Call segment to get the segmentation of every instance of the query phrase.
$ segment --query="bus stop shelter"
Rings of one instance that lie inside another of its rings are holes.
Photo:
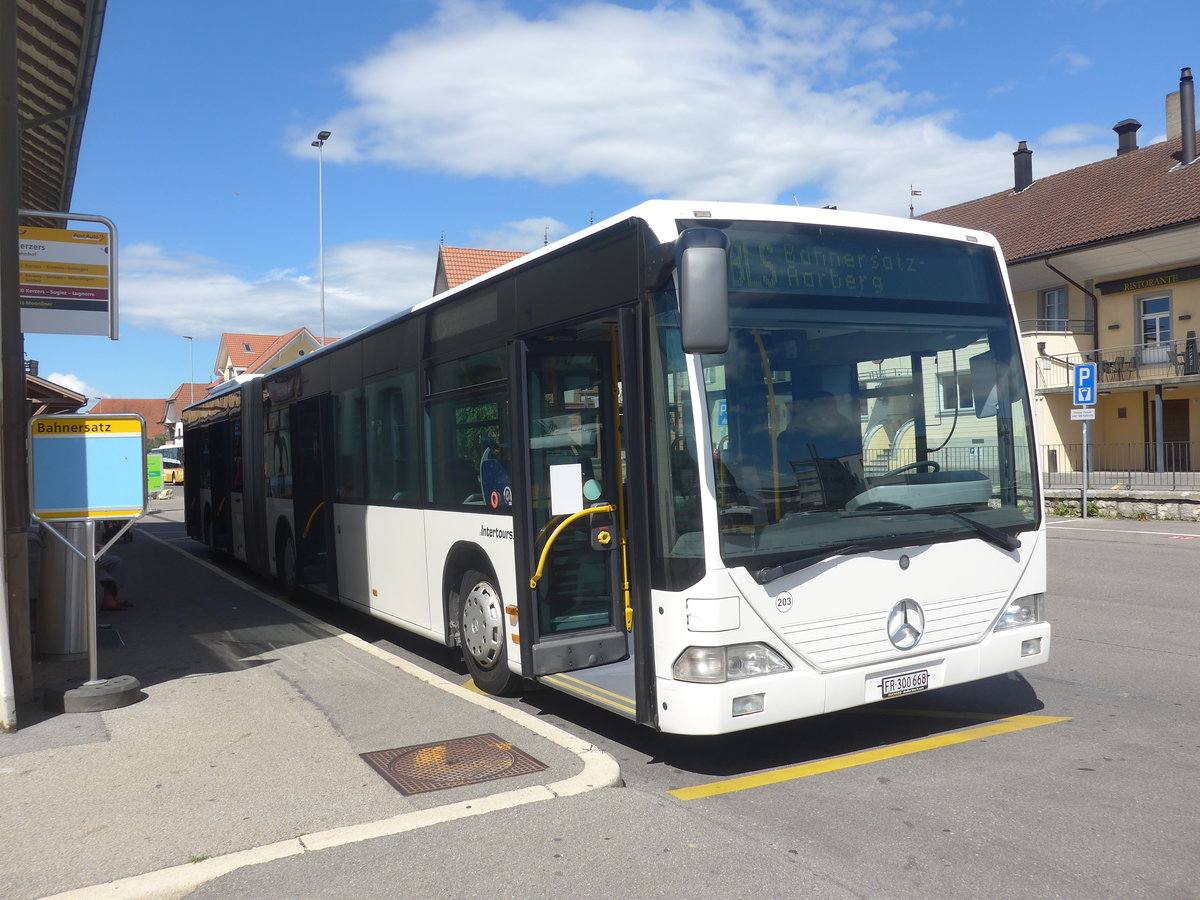
[[[89,102],[107,0],[18,0],[0,4],[0,232],[10,237],[0,243],[0,370],[3,386],[0,402],[4,436],[0,449],[0,484],[5,542],[4,564],[0,571],[0,596],[6,606],[0,619],[0,730],[16,729],[16,703],[32,696],[32,651],[28,577],[27,528],[30,520],[25,445],[28,413],[19,299],[17,230],[22,221],[19,210],[69,213],[87,108]],[[28,217],[23,224],[42,227],[54,227],[55,220]]]

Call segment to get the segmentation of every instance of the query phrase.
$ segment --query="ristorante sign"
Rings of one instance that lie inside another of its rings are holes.
[[[1163,287],[1168,287],[1177,283],[1190,280],[1200,279],[1200,264],[1186,267],[1144,275],[1134,276],[1122,279],[1098,283],[1096,287],[1102,295],[1148,290]]]

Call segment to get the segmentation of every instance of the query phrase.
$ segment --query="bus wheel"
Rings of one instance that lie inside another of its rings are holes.
[[[281,586],[288,597],[295,597],[298,583],[296,553],[295,543],[290,531],[285,530],[278,540],[276,559],[277,575]]]
[[[521,680],[508,670],[503,601],[492,578],[472,569],[464,574],[459,591],[457,615],[462,652],[467,669],[478,687],[490,694],[503,695],[514,692]]]

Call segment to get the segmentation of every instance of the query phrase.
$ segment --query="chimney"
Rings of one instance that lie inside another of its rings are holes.
[[[1014,159],[1014,192],[1018,193],[1029,187],[1033,183],[1032,164],[1032,151],[1028,149],[1026,141],[1020,141],[1017,150],[1013,153]]]
[[[1181,74],[1179,95],[1180,107],[1180,120],[1182,143],[1181,164],[1186,166],[1196,159],[1197,154],[1196,143],[1196,121],[1194,83],[1190,67],[1181,69]]]
[[[1112,127],[1119,137],[1117,155],[1119,156],[1138,149],[1136,133],[1141,128],[1141,123],[1133,119],[1125,119]]]

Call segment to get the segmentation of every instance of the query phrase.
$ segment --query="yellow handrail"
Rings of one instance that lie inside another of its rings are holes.
[[[326,502],[321,501],[313,510],[308,519],[304,530],[302,534],[302,539],[307,539],[317,514],[322,509]]]
[[[545,563],[551,547],[558,536],[566,526],[581,518],[600,513],[612,513],[617,507],[609,504],[604,506],[590,507],[566,516],[551,533],[542,550],[536,570],[530,581],[530,588],[535,589],[542,576]]]

